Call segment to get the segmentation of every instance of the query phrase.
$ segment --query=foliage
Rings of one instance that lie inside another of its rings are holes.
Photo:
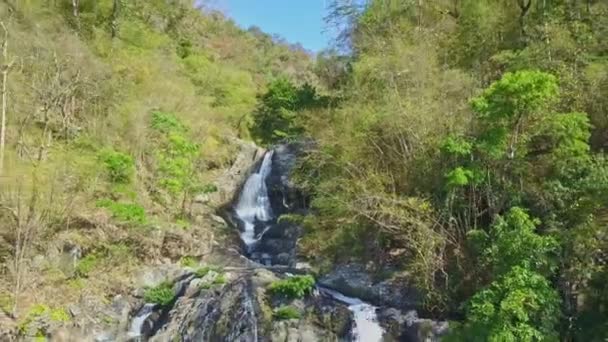
[[[557,255],[558,242],[550,236],[541,236],[536,233],[536,225],[541,224],[539,220],[531,219],[525,211],[518,207],[513,207],[504,216],[498,217],[495,223],[491,226],[489,234],[485,236],[485,243],[486,247],[482,252],[483,262],[491,267],[493,275],[501,275],[506,273],[514,267],[520,267],[544,274],[549,274],[555,268],[548,256],[552,254]],[[478,234],[473,230],[469,232],[472,236],[477,236],[477,244],[483,231]]]
[[[300,319],[301,315],[300,313],[295,307],[291,306],[282,306],[274,310],[273,314],[273,318],[277,320],[283,320]]]
[[[290,298],[301,298],[305,296],[310,293],[313,289],[315,285],[315,281],[313,277],[309,275],[302,276],[295,276],[289,277],[285,279],[276,281],[272,283],[268,286],[268,291],[273,294],[278,295],[284,296]]]
[[[134,165],[132,157],[128,155],[121,152],[110,150],[105,150],[101,152],[100,157],[106,168],[108,175],[109,181],[116,183],[128,183],[130,182],[134,172]]]
[[[318,95],[316,89],[308,84],[298,87],[285,78],[278,78],[269,84],[266,92],[260,97],[258,106],[253,114],[253,123],[250,129],[253,137],[262,144],[272,144],[284,139],[292,139],[296,138],[303,133],[302,120],[300,111],[311,108],[321,107],[327,104],[327,99]]]
[[[160,148],[156,151],[157,174],[157,180],[159,187],[167,191],[176,202],[182,205],[181,209],[183,214],[186,199],[188,196],[198,190],[205,190],[205,188],[199,185],[195,176],[196,170],[196,164],[200,151],[200,146],[192,141],[188,131],[178,118],[173,114],[157,111],[152,113],[152,118],[151,127],[159,132]]]
[[[226,283],[226,279],[224,274],[222,273],[221,273],[217,275],[213,281],[213,284],[216,285],[222,285]]]
[[[557,340],[556,324],[559,320],[559,297],[546,278],[523,267],[515,266],[511,270],[491,284],[488,288],[477,293],[470,300],[467,310],[467,321],[457,329],[452,337],[456,341],[538,341]]]
[[[108,209],[114,218],[121,222],[126,223],[137,224],[141,225],[147,223],[147,217],[144,208],[138,204],[118,202],[106,199],[96,201],[97,207],[104,208]]]
[[[173,285],[169,282],[163,282],[153,287],[147,288],[144,293],[144,299],[146,303],[153,303],[165,307],[172,303],[174,299],[175,295],[173,289]]]
[[[340,101],[324,111],[306,111],[302,135],[314,138],[317,147],[301,158],[295,172],[298,183],[311,195],[311,213],[302,220],[305,229],[301,252],[323,264],[361,260],[382,269],[396,267],[409,273],[416,287],[425,289],[427,309],[445,314],[455,313],[466,318],[456,340],[601,340],[605,322],[600,316],[607,297],[599,283],[606,271],[606,217],[608,181],[605,157],[606,138],[605,97],[608,81],[605,40],[608,9],[605,3],[561,1],[542,2],[442,1],[429,2],[370,0],[359,6],[345,0],[331,0],[329,22],[338,23],[345,43],[344,69],[339,72],[338,52],[319,58],[316,70],[329,89],[329,96],[340,96]]]
[[[201,278],[202,278],[208,274],[211,270],[211,268],[207,266],[202,267],[198,268],[197,268],[194,273],[196,277]]]
[[[191,256],[185,256],[181,257],[179,262],[182,267],[186,267],[195,268],[199,263],[197,259],[195,257]]]
[[[70,317],[66,310],[60,307],[51,307],[45,304],[36,304],[29,308],[29,309],[22,319],[18,324],[18,330],[22,335],[26,334],[32,323],[41,318],[45,317],[49,319],[54,322],[66,322],[70,321]]]
[[[78,261],[75,268],[75,274],[80,277],[88,277],[89,273],[97,266],[100,261],[100,259],[103,257],[98,254],[94,253],[89,253],[83,258]]]
[[[557,96],[558,88],[555,76],[540,71],[520,71],[513,73],[506,73],[500,80],[493,83],[486,89],[482,95],[472,100],[472,107],[478,115],[482,127],[478,143],[478,147],[492,158],[499,159],[507,152],[511,159],[521,147],[520,146],[528,141],[535,124],[546,113],[541,110],[546,108],[549,101]]]

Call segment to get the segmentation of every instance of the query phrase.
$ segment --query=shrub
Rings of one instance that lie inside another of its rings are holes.
[[[176,116],[172,114],[159,111],[152,112],[151,127],[154,129],[159,131],[163,133],[178,132],[182,132],[187,131],[185,127],[179,120]]]
[[[21,334],[25,334],[28,330],[33,322],[42,317],[45,317],[49,319],[54,322],[66,322],[70,320],[70,317],[66,310],[62,308],[52,308],[45,304],[36,304],[31,307],[24,317],[19,323],[17,327]],[[38,330],[37,333],[43,336],[42,331]]]
[[[195,270],[194,275],[199,278],[201,278],[207,275],[211,270],[208,266],[204,266],[206,267],[197,268],[199,269]]]
[[[78,261],[75,267],[75,272],[77,276],[82,277],[87,277],[92,270],[97,266],[101,258],[100,254],[94,253],[88,253],[85,257]]]
[[[180,259],[180,265],[183,267],[187,267],[194,268],[200,263],[194,257],[190,256],[185,256]]]
[[[156,286],[146,289],[144,294],[144,298],[147,303],[152,303],[157,304],[164,307],[169,305],[173,300],[175,296],[171,282],[163,282]]]
[[[301,316],[300,312],[295,308],[291,306],[282,306],[280,307],[274,311],[273,316],[276,320],[282,320],[299,319]]]
[[[222,273],[221,273],[213,280],[213,284],[216,285],[222,285],[226,283],[226,279],[224,274]]]
[[[130,183],[134,170],[134,163],[132,157],[124,153],[112,150],[105,150],[101,152],[100,157],[106,169],[110,181],[116,183]]]
[[[97,207],[99,207],[108,209],[114,218],[122,222],[128,223],[145,224],[147,221],[145,210],[143,207],[137,204],[129,203],[122,203],[114,201],[107,199],[103,199],[96,202]]]
[[[285,296],[291,298],[301,298],[311,292],[315,284],[315,281],[313,277],[309,275],[303,276],[296,276],[290,277],[286,279],[277,281],[271,283],[268,289],[271,293]]]

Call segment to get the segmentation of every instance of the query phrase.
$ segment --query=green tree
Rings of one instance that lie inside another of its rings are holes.
[[[467,319],[462,325],[457,327],[449,338],[454,341],[499,342],[558,341],[556,325],[559,320],[559,296],[545,277],[523,267],[516,266],[495,281],[487,288],[474,295],[467,305]]]
[[[522,151],[533,134],[535,126],[547,115],[546,109],[550,101],[556,97],[558,92],[558,86],[555,76],[539,71],[520,71],[513,73],[506,73],[499,81],[495,82],[478,97],[472,100],[472,107],[478,115],[481,126],[481,133],[478,139],[478,147],[494,159],[499,159],[506,155],[512,159]]]
[[[551,254],[557,250],[558,244],[553,238],[537,235],[534,230],[539,221],[532,219],[520,208],[514,207],[503,217],[499,217],[492,226],[488,235],[479,231],[473,231],[469,234],[475,238],[475,244],[482,244],[481,261],[490,268],[490,274],[495,280],[487,287],[476,293],[468,302],[466,312],[466,321],[456,329],[452,337],[457,339],[471,341],[538,341],[557,340],[557,331],[556,326],[559,319],[559,296],[545,276],[551,274],[553,269]]]
[[[275,143],[283,139],[295,138],[304,132],[303,124],[303,120],[300,116],[302,110],[322,106],[327,103],[327,99],[318,95],[315,88],[308,84],[297,87],[290,81],[286,78],[282,77],[277,79],[269,84],[267,91],[259,98],[259,103],[257,108],[253,114],[253,123],[250,128],[253,137],[259,142],[265,144],[270,144]]]

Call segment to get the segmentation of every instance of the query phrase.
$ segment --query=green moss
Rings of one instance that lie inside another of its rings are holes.
[[[277,295],[281,295],[290,298],[301,298],[311,292],[314,287],[315,281],[313,277],[309,275],[303,276],[295,276],[274,282],[269,285],[268,289],[271,293]]]
[[[211,268],[207,266],[203,267],[201,267],[197,269],[196,269],[194,273],[196,277],[201,278],[207,275],[211,270]]]
[[[277,320],[283,320],[300,319],[301,315],[299,311],[295,308],[291,306],[282,306],[275,310],[273,314],[273,318]]]
[[[144,294],[144,298],[147,303],[154,303],[160,305],[164,307],[169,305],[173,300],[175,296],[173,289],[173,285],[169,282],[162,282],[162,283],[154,287],[146,289]]]
[[[221,273],[213,280],[213,284],[216,285],[222,285],[226,283],[226,279],[224,274],[222,273]]]
[[[51,310],[49,315],[51,320],[57,322],[66,322],[70,320],[70,317],[66,310],[62,308],[55,308]]]

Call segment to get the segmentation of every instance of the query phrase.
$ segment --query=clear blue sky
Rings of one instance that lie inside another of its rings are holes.
[[[253,25],[260,27],[265,32],[271,34],[278,34],[291,43],[300,43],[306,49],[317,53],[328,44],[329,39],[328,34],[323,33],[325,26],[323,19],[326,13],[327,0],[223,0],[220,9],[224,12],[243,28],[247,28]]]

